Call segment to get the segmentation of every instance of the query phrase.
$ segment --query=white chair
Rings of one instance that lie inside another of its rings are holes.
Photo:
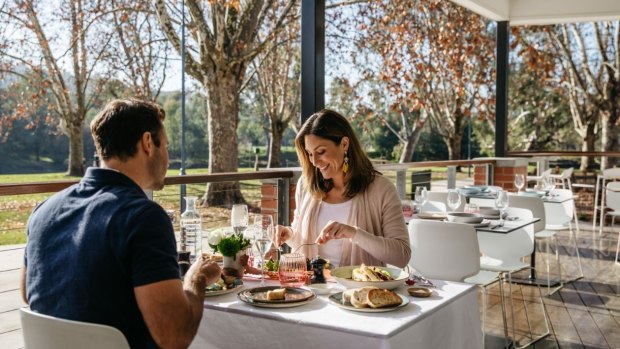
[[[562,270],[557,249],[558,243],[556,233],[550,234],[555,231],[569,230],[569,239],[573,241],[573,245],[576,254],[580,275],[565,282],[570,282],[583,277],[583,272],[579,250],[577,244],[577,236],[572,228],[571,222],[575,215],[575,205],[572,191],[569,189],[557,189],[553,191],[554,195],[553,199],[559,202],[544,202],[545,217],[546,223],[544,231],[537,233],[536,237],[554,236],[556,244],[556,257],[558,264],[558,270]],[[549,253],[549,243],[547,238],[547,253]],[[549,268],[547,260],[547,274]]]
[[[512,295],[512,274],[519,271],[530,268],[530,265],[520,261],[523,257],[528,256],[534,251],[534,225],[529,225],[525,227],[506,234],[501,233],[478,231],[478,237],[480,250],[484,255],[480,259],[480,266],[482,270],[488,270],[500,273],[500,283],[508,280],[510,298],[512,322],[512,327],[513,337],[516,338],[515,321],[515,313]],[[550,333],[548,315],[543,299],[542,292],[539,285],[537,285],[544,317],[546,331],[539,336],[534,338],[533,332],[531,340],[519,348],[526,347],[535,342],[545,337]],[[508,207],[506,211],[509,216],[516,216],[522,219],[532,219],[533,216],[530,210],[520,208]],[[524,307],[526,318],[531,332],[530,318],[527,314],[527,307]]]
[[[538,176],[527,176],[527,182],[536,182],[543,179],[545,177],[549,176],[551,173],[552,169],[548,169],[544,171]]]
[[[549,174],[548,176],[556,181],[556,185],[558,184],[560,185],[562,189],[568,189],[572,190],[572,185],[571,180],[574,169],[572,167],[565,170],[560,174],[556,175],[557,174]]]
[[[612,229],[613,229],[615,217],[620,216],[620,182],[611,182],[607,184],[606,192],[607,202],[607,206],[614,211],[607,212],[606,214],[612,216]],[[620,264],[619,258],[620,246],[620,230],[618,236],[617,248],[615,258],[615,263]]]
[[[604,222],[604,212],[607,207],[606,200],[606,189],[605,191],[607,181],[615,181],[620,180],[620,168],[613,168],[609,169],[605,169],[602,174],[598,176],[595,189],[595,198],[593,216],[593,231],[596,229],[597,213],[599,209],[601,212],[599,219],[600,219],[599,226],[599,235],[603,234],[602,233]],[[600,205],[598,204],[599,194],[599,190],[601,190],[601,196]]]
[[[104,325],[68,320],[37,313],[26,308],[20,308],[20,315],[25,347],[27,349],[81,349],[85,348],[92,349],[130,349],[129,345],[123,334],[117,329],[113,327]]]
[[[476,284],[481,288],[483,297],[483,318],[482,322],[483,344],[485,337],[485,332],[487,300],[487,287],[499,280],[499,273],[480,270],[480,255],[477,234],[473,226],[465,224],[413,219],[410,223],[408,228],[412,252],[409,265],[424,276],[429,278]],[[503,310],[505,341],[506,347],[508,344],[507,324]],[[502,284],[500,282],[500,293],[502,309],[505,310]]]
[[[444,204],[447,209],[447,196],[448,192],[430,191],[428,192],[427,193],[427,197],[429,201],[440,202]],[[455,210],[461,213],[464,209],[465,204],[466,206],[466,197],[462,194],[459,193],[461,199],[461,203],[460,206]]]

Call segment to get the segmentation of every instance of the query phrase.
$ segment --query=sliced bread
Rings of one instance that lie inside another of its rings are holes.
[[[359,308],[366,308],[369,306],[367,302],[368,298],[368,293],[371,291],[376,290],[379,288],[372,286],[367,286],[362,288],[354,290],[354,291],[351,295],[350,302],[354,307]]]
[[[378,308],[394,306],[400,305],[403,302],[400,296],[394,292],[386,289],[374,289],[368,291],[366,304],[373,308]]]

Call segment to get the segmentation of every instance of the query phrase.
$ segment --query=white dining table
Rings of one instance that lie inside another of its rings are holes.
[[[430,298],[414,298],[407,295],[405,284],[394,291],[409,297],[410,303],[394,311],[377,313],[364,313],[347,310],[330,303],[327,296],[322,295],[308,304],[291,308],[260,308],[244,303],[237,298],[237,292],[206,298],[204,304],[204,312],[196,337],[189,348],[270,348],[311,349],[334,348],[342,349],[373,348],[389,349],[394,348],[482,348],[482,335],[476,286],[468,284],[434,280],[436,287]],[[258,282],[244,280],[244,288],[257,287]],[[278,285],[278,281],[269,281],[268,285]]]

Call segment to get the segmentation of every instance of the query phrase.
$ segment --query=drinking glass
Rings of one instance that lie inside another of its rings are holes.
[[[543,180],[544,189],[548,192],[549,196],[554,196],[553,194],[553,190],[554,190],[556,185],[555,180],[556,179],[549,176],[546,177],[544,177]]]
[[[479,213],[480,211],[478,205],[474,203],[469,203],[464,206],[464,212],[467,213]]]
[[[518,190],[518,193],[520,193],[522,188],[524,187],[525,182],[524,175],[522,174],[515,174],[514,179],[514,183]]]
[[[500,226],[504,224],[504,212],[508,206],[508,192],[503,190],[498,190],[496,199],[495,200],[495,204],[497,208],[500,212],[500,217],[499,224]]]
[[[448,191],[447,198],[447,204],[449,208],[450,208],[452,212],[455,212],[458,207],[460,207],[461,203],[461,199],[460,195],[457,190],[453,189],[449,189]]]
[[[265,286],[264,276],[265,258],[266,253],[271,249],[274,237],[274,229],[273,220],[271,215],[261,214],[255,216],[254,225],[254,246],[258,251],[261,257],[261,281],[260,286]]]
[[[410,200],[401,200],[401,205],[403,214],[405,221],[405,222],[409,222],[413,217],[414,213],[414,205],[412,201]]]
[[[281,254],[278,269],[278,273],[280,284],[284,287],[299,287],[305,284],[308,276],[306,269],[306,260],[304,255],[300,253]]]
[[[248,214],[248,209],[247,205],[243,204],[236,204],[232,206],[231,217],[231,225],[236,235],[242,234],[247,229],[249,217]]]
[[[427,191],[426,187],[422,186],[418,186],[415,191],[415,195],[414,199],[419,209],[419,212],[422,212],[422,208],[423,206],[427,201]]]

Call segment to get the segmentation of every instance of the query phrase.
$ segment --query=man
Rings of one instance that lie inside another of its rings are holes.
[[[95,118],[90,125],[102,168],[89,168],[80,183],[54,195],[35,209],[28,222],[28,235],[22,279],[22,296],[34,311],[62,318],[109,325],[122,331],[132,348],[185,348],[192,342],[202,316],[205,286],[218,280],[222,271],[215,262],[198,260],[185,275],[185,283],[181,282],[176,256],[176,244],[171,222],[163,209],[156,203],[148,199],[143,190],[158,190],[163,188],[168,162],[168,139],[163,125],[164,111],[157,104],[135,100],[116,100],[111,102]]]

